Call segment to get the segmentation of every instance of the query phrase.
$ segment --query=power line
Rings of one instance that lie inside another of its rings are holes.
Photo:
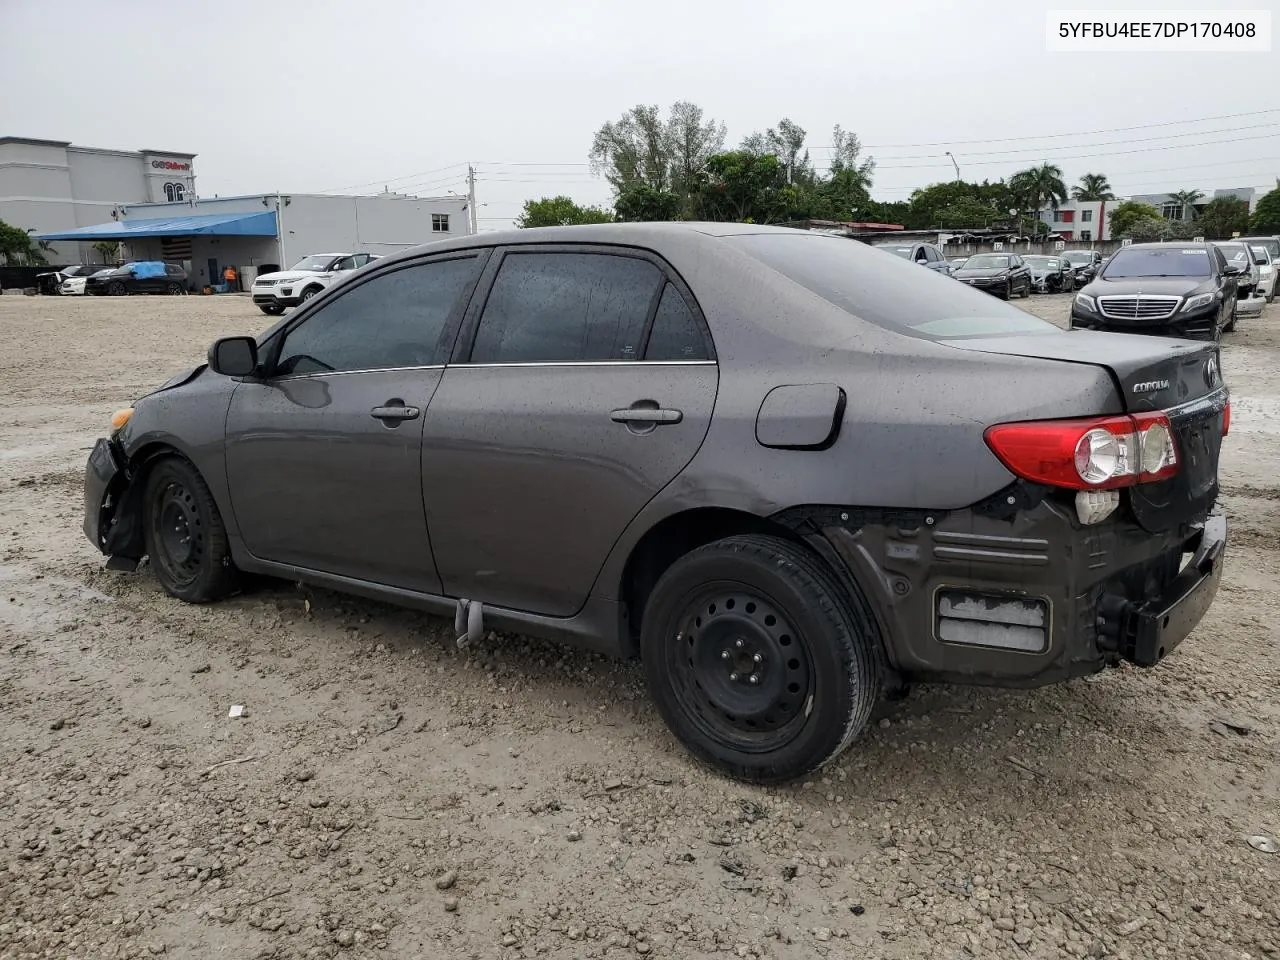
[[[883,149],[897,149],[1016,142],[1031,140],[1054,139],[1082,136],[1094,136],[1100,134],[1126,132],[1171,126],[1265,115],[1280,112],[1279,108],[1198,118],[1137,125],[1129,127],[1111,128],[1079,132],[1024,136],[1001,138],[985,138],[973,140],[945,141],[928,143],[886,144],[867,144],[861,145],[862,150]],[[810,149],[834,149],[833,146],[810,147]]]
[[[336,192],[343,190],[356,189],[361,187],[374,186],[381,184],[385,185],[441,172],[459,167],[466,167],[466,162],[460,162],[426,171],[421,171],[397,177],[387,178],[380,178],[362,183],[316,191],[322,193]]]

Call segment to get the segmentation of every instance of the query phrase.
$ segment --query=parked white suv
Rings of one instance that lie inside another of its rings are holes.
[[[253,302],[265,313],[278,316],[287,308],[305,302],[339,279],[379,257],[363,253],[329,253],[306,256],[288,270],[263,274],[256,277],[251,288]]]

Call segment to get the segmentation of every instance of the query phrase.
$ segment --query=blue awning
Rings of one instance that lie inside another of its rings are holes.
[[[122,220],[68,230],[32,234],[35,239],[50,241],[63,240],[70,241],[125,240],[149,237],[226,236],[248,236],[275,237],[277,233],[276,216],[274,212],[209,214],[157,219]]]

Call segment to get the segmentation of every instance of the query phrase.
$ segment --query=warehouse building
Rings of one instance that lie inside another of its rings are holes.
[[[262,193],[231,197],[199,198],[196,188],[193,154],[146,150],[133,153],[76,147],[64,142],[0,137],[0,219],[33,232],[33,237],[53,247],[46,256],[52,264],[105,262],[99,244],[118,244],[111,259],[159,259],[183,264],[192,290],[220,282],[226,267],[234,266],[245,289],[257,273],[288,267],[310,253],[359,252],[383,255],[425,242],[474,233],[474,214],[467,196],[424,198],[390,193],[368,196]]]

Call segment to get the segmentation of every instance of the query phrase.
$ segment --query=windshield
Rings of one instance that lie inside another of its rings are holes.
[[[1010,261],[1009,256],[985,254],[972,256],[965,263],[965,269],[1003,269],[1009,267]]]
[[[1059,268],[1059,262],[1057,259],[1041,256],[1025,256],[1023,259],[1026,264],[1034,268],[1043,268],[1051,270],[1055,270]]]
[[[1232,261],[1246,263],[1250,263],[1250,258],[1244,246],[1240,245],[1219,244],[1218,246],[1228,261]]]
[[[294,265],[292,269],[300,271],[323,272],[327,270],[334,259],[333,257],[324,255],[313,255],[304,258]]]
[[[1079,252],[1067,253],[1064,259],[1073,264],[1086,264],[1092,262],[1092,253],[1085,251]]]
[[[1182,248],[1178,247],[1137,249],[1129,247],[1116,252],[1103,272],[1103,277],[1110,280],[1128,278],[1151,277],[1209,277],[1211,273],[1209,250],[1202,248]]]
[[[1273,261],[1280,260],[1280,238],[1245,238],[1248,243],[1261,246],[1267,249],[1271,255]]]
[[[897,332],[932,339],[947,339],[1029,333],[1055,333],[1059,328],[964,284],[939,276],[931,283],[928,276],[912,282],[910,275],[917,267],[906,265],[895,267],[876,257],[868,257],[864,245],[847,240],[797,232],[796,236],[773,234],[754,234],[726,237],[725,242],[855,317]],[[905,270],[907,277],[896,274]]]

